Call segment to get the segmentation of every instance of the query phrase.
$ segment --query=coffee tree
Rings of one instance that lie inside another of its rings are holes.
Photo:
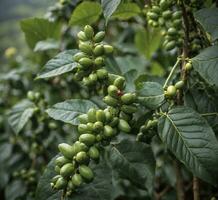
[[[10,72],[2,72],[1,81],[9,89],[3,90],[2,101],[4,115],[1,120],[1,160],[7,168],[1,167],[0,176],[3,181],[1,186],[5,199],[69,200],[74,199],[98,200],[147,199],[211,199],[215,200],[218,196],[217,190],[218,174],[217,110],[218,64],[217,30],[218,24],[218,2],[210,0],[205,1],[175,0],[122,1],[118,0],[84,1],[61,0],[49,8],[44,18],[31,18],[22,20],[20,24],[27,43],[31,50],[29,54],[20,58],[15,48],[10,48],[5,52]]]

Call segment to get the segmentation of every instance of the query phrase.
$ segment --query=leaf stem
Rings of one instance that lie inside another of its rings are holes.
[[[163,88],[165,88],[168,84],[172,78],[172,77],[174,74],[177,67],[181,60],[182,59],[178,58],[175,64],[170,72],[170,73],[165,82]]]
[[[204,113],[200,115],[202,116],[207,116],[218,115],[218,113],[216,112],[212,113]]]
[[[193,199],[196,200],[200,200],[200,193],[199,190],[200,192],[199,187],[199,179],[197,177],[193,177]]]

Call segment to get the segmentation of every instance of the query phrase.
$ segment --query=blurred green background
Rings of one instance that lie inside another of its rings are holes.
[[[4,50],[7,48],[11,46],[15,46],[18,50],[19,51],[24,51],[27,47],[24,42],[24,36],[21,31],[19,25],[19,21],[24,18],[31,17],[43,17],[48,7],[58,1],[56,0],[0,0],[0,36],[1,40],[0,47],[0,58],[3,62],[3,58]]]

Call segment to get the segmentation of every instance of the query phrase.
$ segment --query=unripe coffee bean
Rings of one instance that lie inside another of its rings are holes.
[[[94,35],[94,31],[92,27],[90,25],[86,25],[84,28],[84,31],[85,35],[88,39],[92,39]]]
[[[101,31],[97,33],[94,38],[94,42],[98,43],[103,41],[103,40],[105,36],[105,32],[103,31]]]

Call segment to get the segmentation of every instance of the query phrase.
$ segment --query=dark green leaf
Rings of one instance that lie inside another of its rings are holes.
[[[140,53],[144,55],[147,59],[151,59],[152,56],[159,47],[161,42],[161,38],[162,38],[159,30],[153,29],[153,30],[149,28],[150,29],[139,28],[141,29],[138,29],[135,35],[134,41],[135,45]]]
[[[91,24],[97,21],[102,12],[101,6],[98,2],[94,2],[86,1],[78,5],[76,8],[73,12],[69,23],[71,24],[69,25],[79,25],[83,26],[89,24]]]
[[[133,17],[139,15],[141,11],[139,6],[135,3],[123,3],[121,4],[120,4],[116,11],[113,13],[112,17],[117,18],[121,20],[127,20]]]
[[[46,40],[40,41],[36,43],[34,50],[36,52],[44,51],[53,50],[59,49],[59,42],[56,40],[52,39],[48,39]]]
[[[150,190],[151,193],[154,177],[155,162],[151,148],[149,145],[140,142],[125,140],[117,144],[114,144],[110,150],[109,156],[110,162],[114,171],[118,173],[121,178],[128,179],[134,184],[141,188],[146,188]]]
[[[218,179],[218,168],[215,166],[218,166],[218,142],[212,129],[203,117],[191,108],[181,106],[174,108],[167,113],[163,113],[162,117],[159,120],[158,125],[158,129],[159,135],[163,142],[175,155],[194,175],[212,184],[216,183]]]
[[[218,39],[218,8],[214,8],[216,7],[212,8],[204,8],[200,10],[195,13],[194,14],[195,18],[202,26],[205,30],[205,31],[210,33],[213,41]]]
[[[35,49],[34,48],[37,42],[45,40],[49,38],[58,39],[60,35],[60,24],[54,23],[55,22],[50,22],[46,19],[40,18],[28,18],[30,19],[25,19],[20,22],[20,24],[21,28],[25,35],[26,40],[28,44],[31,49]]]
[[[151,109],[154,109],[161,105],[161,103],[165,100],[163,87],[159,84],[155,82],[142,82],[138,84],[137,87],[138,98],[141,104]]]
[[[121,2],[121,0],[101,0],[101,4],[103,9],[104,16],[106,20],[107,22],[113,13],[114,13]]]
[[[9,122],[14,131],[14,132],[18,134],[24,127],[28,121],[32,116],[34,112],[34,107],[35,107],[33,103],[29,101],[25,100],[15,105],[12,109],[9,114]]]
[[[87,113],[90,108],[98,108],[97,105],[92,102],[88,100],[77,99],[73,99],[71,100],[67,100],[63,102],[55,104],[55,105],[48,109],[47,109],[46,113],[47,112],[49,116],[56,120],[58,120],[74,125],[78,125],[78,121],[77,119],[78,115],[82,114]]]
[[[198,55],[196,57],[192,58],[193,67],[208,84],[213,85],[217,88],[218,86],[218,72],[217,74],[218,66],[218,46],[213,46],[205,49]]]
[[[11,183],[12,184],[7,185],[5,192],[5,198],[8,200],[15,200],[19,197],[20,197],[26,193],[26,189],[27,189],[25,185],[23,184],[24,183],[18,180],[16,180]]]
[[[65,73],[68,72],[72,71],[77,65],[77,63],[73,61],[73,55],[79,51],[77,50],[68,50],[63,52],[62,52],[56,56],[52,59],[47,62],[43,69],[39,74],[37,77],[37,79],[44,78],[48,78],[60,75]]]

